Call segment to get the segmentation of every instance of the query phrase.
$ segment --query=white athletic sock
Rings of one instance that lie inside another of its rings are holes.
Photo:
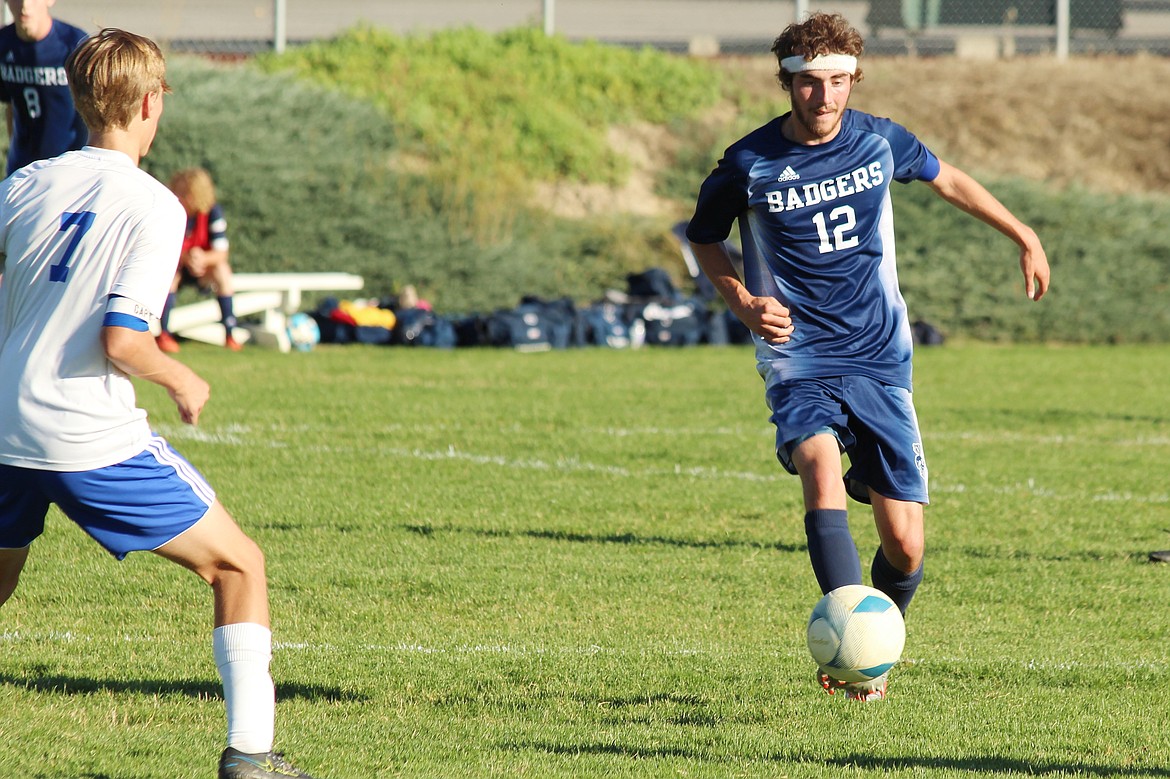
[[[274,686],[269,669],[271,657],[271,633],[268,628],[252,623],[236,623],[215,628],[213,635],[214,657],[223,685],[227,717],[227,746],[246,753],[266,753],[271,750],[274,738],[275,700]]]

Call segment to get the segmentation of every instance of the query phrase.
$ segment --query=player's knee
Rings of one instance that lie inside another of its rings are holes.
[[[0,605],[3,605],[12,596],[16,589],[19,581],[19,570],[11,573],[7,572],[0,574]]]
[[[233,544],[195,572],[214,588],[249,588],[261,585],[266,581],[265,558],[262,551],[253,540],[245,536],[242,541]]]
[[[884,544],[882,550],[885,557],[893,567],[906,574],[913,573],[921,566],[924,558],[924,546],[921,539],[895,537],[892,543]]]
[[[234,551],[232,562],[235,570],[246,576],[262,579],[266,576],[265,570],[266,562],[262,549],[251,538],[247,538],[247,542],[238,546]]]

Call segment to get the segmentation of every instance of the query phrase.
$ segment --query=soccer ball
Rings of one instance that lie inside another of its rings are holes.
[[[320,340],[320,329],[317,323],[309,314],[302,312],[292,314],[288,321],[287,333],[292,346],[299,351],[310,351]]]
[[[807,644],[813,658],[825,673],[842,682],[865,682],[882,675],[899,661],[905,642],[905,628],[903,618],[896,604],[881,591],[864,585],[846,585],[829,592],[814,607],[807,626]]]

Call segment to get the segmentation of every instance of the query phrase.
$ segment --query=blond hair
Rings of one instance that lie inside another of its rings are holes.
[[[779,64],[787,57],[798,55],[810,60],[819,55],[844,54],[859,58],[864,48],[864,40],[858,31],[840,14],[830,14],[818,12],[810,15],[804,22],[790,24],[775,40],[771,49]],[[777,75],[782,87],[786,92],[791,90],[793,74],[780,66]],[[854,83],[862,81],[863,75],[858,67],[853,75]]]
[[[106,28],[86,40],[69,55],[65,64],[70,89],[76,109],[91,132],[102,132],[117,129],[128,129],[146,96],[157,91],[170,92],[165,79],[165,60],[159,47],[149,39],[120,29]]]
[[[193,167],[178,171],[172,175],[169,184],[171,191],[182,200],[195,213],[208,213],[216,201],[216,195],[213,181],[208,171],[200,167]]]

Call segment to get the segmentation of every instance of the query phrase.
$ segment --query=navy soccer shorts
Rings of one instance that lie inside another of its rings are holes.
[[[54,503],[72,520],[120,561],[130,552],[157,549],[190,528],[204,516],[215,501],[215,493],[202,475],[161,437],[155,435],[141,453],[118,464],[88,471],[59,472],[0,465],[0,549],[17,549],[26,547],[43,532],[45,518],[50,504]]]
[[[818,433],[832,433],[838,440],[841,450],[848,455],[850,466],[844,478],[850,496],[863,503],[869,503],[867,487],[888,498],[928,504],[928,472],[911,391],[862,376],[846,376],[826,379],[803,379],[774,384],[767,391],[767,402],[772,412],[771,420],[776,427],[777,458],[790,473],[796,473],[790,454],[799,443]]]

